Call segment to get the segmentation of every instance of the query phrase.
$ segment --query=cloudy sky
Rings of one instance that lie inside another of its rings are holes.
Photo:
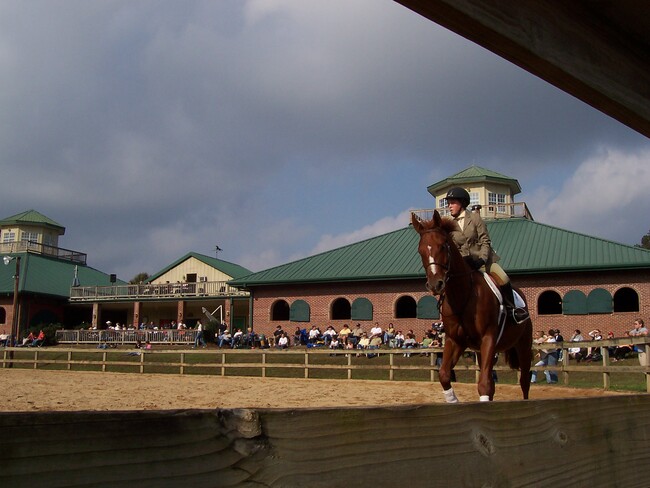
[[[0,4],[0,189],[2,218],[33,208],[67,227],[59,246],[88,253],[88,265],[128,280],[139,272],[154,273],[191,250],[213,256],[216,244],[224,250],[217,257],[257,271],[408,225],[408,209],[433,207],[427,186],[474,164],[517,178],[524,191],[516,200],[526,202],[537,221],[633,245],[650,229],[650,140],[535,77],[390,0],[138,0],[3,0]]]

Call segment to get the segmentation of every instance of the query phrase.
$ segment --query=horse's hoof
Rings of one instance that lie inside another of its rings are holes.
[[[483,402],[489,402],[490,400],[490,399],[489,395],[481,395],[480,397],[480,401]]]

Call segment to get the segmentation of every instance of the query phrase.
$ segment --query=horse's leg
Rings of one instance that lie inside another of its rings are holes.
[[[533,355],[531,344],[532,344],[532,323],[529,318],[526,323],[519,325],[525,327],[525,329],[515,347],[517,353],[519,358],[520,378],[519,382],[523,395],[523,399],[528,399],[531,381],[530,372]]]
[[[483,339],[479,356],[478,354],[479,369],[480,369],[478,385],[478,392],[480,396],[480,401],[492,401],[494,396],[495,388],[494,380],[492,372],[493,370],[493,362],[495,351],[495,347],[493,338],[488,336]]]
[[[442,363],[439,372],[439,380],[442,387],[444,396],[447,403],[457,403],[458,399],[451,385],[451,372],[453,368],[457,363],[464,349],[452,339],[446,338],[443,352]]]

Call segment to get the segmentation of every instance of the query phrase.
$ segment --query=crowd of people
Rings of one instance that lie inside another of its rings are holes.
[[[442,323],[433,323],[418,341],[413,330],[409,330],[405,333],[401,330],[396,330],[392,323],[383,329],[377,321],[367,332],[359,322],[352,327],[345,323],[338,331],[331,325],[323,330],[315,324],[308,329],[297,326],[292,334],[284,330],[282,325],[278,325],[272,335],[268,338],[249,329],[245,333],[239,329],[233,334],[227,329],[220,331],[216,337],[217,347],[244,348],[267,348],[286,349],[299,346],[310,348],[319,347],[333,349],[378,349],[382,347],[394,349],[398,348],[409,349],[442,347],[444,337]]]

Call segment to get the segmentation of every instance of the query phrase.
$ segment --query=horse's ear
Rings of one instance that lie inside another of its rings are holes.
[[[422,233],[423,227],[422,221],[420,219],[414,212],[411,212],[411,220],[414,230],[420,234]]]
[[[436,210],[434,210],[434,212],[432,220],[434,222],[434,226],[436,227],[440,227],[441,223],[441,217],[438,211]]]

